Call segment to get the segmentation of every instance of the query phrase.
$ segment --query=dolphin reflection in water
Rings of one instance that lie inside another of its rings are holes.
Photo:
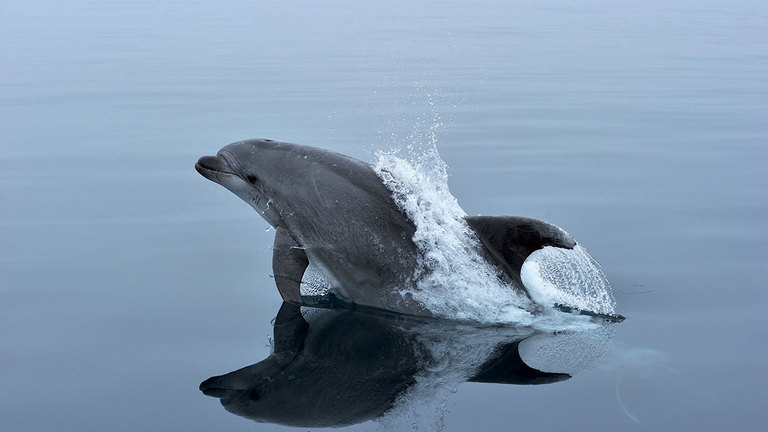
[[[423,317],[406,316],[378,310],[360,311],[303,307],[286,302],[281,307],[275,320],[272,352],[267,358],[257,363],[223,375],[210,378],[201,383],[200,389],[204,394],[218,398],[228,412],[260,422],[306,427],[345,426],[379,418],[406,405],[423,403],[430,395],[417,390],[441,385],[456,386],[463,381],[523,385],[555,383],[569,379],[571,375],[562,371],[545,371],[529,366],[520,355],[530,341],[533,347],[568,342],[559,335],[545,334],[526,329],[471,325]],[[590,359],[597,361],[601,347],[607,349],[609,339],[587,349]],[[557,352],[568,352],[570,363],[575,352],[586,348],[580,343],[576,349],[559,346]]]

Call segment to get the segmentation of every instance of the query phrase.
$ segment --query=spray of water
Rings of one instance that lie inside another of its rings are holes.
[[[332,292],[332,287],[330,283],[314,265],[310,264],[305,271],[300,284],[300,292],[302,296],[322,296],[327,295]]]
[[[390,190],[395,201],[414,222],[416,230],[413,240],[421,252],[420,262],[415,275],[417,285],[403,293],[411,296],[436,315],[482,322],[499,322],[532,325],[537,321],[530,312],[537,307],[517,289],[499,278],[499,270],[484,259],[479,253],[479,241],[464,219],[466,214],[448,188],[447,164],[442,160],[437,150],[438,132],[443,125],[434,107],[431,95],[427,95],[431,112],[431,123],[423,121],[430,115],[421,115],[403,149],[376,153],[375,171]],[[614,313],[615,305],[608,283],[599,265],[578,245],[574,250],[547,247],[532,254],[523,266],[522,277],[535,302],[548,308],[558,303],[598,313]],[[552,325],[553,314],[548,314],[540,323],[546,327]]]
[[[480,248],[479,241],[464,220],[466,214],[448,190],[446,165],[439,156],[435,146],[431,146],[426,152],[409,161],[393,153],[378,153],[374,168],[386,186],[392,191],[394,200],[414,222],[416,229],[413,239],[421,253],[416,276],[417,286],[409,290],[409,294],[432,312],[438,315],[482,322],[529,322],[533,317],[528,311],[532,306],[527,299],[499,278],[498,270],[484,259],[479,253]]]
[[[593,312],[605,314],[615,314],[615,301],[612,295],[611,288],[599,264],[579,244],[572,250],[563,249],[548,246],[531,254],[522,266],[521,273],[522,280],[528,291],[537,303],[550,307],[556,304],[562,304]]]

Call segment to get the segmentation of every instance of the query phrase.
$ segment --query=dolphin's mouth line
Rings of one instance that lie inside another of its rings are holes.
[[[218,155],[216,156],[203,156],[196,162],[195,167],[197,171],[207,177],[210,176],[238,176],[234,171],[233,167],[234,165],[228,161],[224,155]]]
[[[199,169],[197,170],[202,170],[214,173],[233,176],[237,176],[236,175],[235,173],[219,170],[202,165],[198,162],[196,163],[195,164],[195,168]]]

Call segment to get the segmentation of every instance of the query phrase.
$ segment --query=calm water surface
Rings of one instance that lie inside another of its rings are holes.
[[[568,229],[601,263],[613,285],[619,311],[629,318],[617,326],[607,355],[567,381],[537,386],[466,383],[447,399],[443,430],[765,430],[768,375],[767,321],[768,221],[768,9],[765,2],[523,2],[389,2],[383,4],[337,1],[320,5],[300,2],[27,2],[6,2],[0,9],[0,372],[4,389],[0,396],[0,429],[11,431],[78,430],[283,430],[232,415],[196,388],[201,380],[259,362],[270,354],[271,322],[281,305],[270,270],[273,231],[246,204],[193,171],[197,158],[241,138],[262,137],[320,146],[372,162],[375,151],[425,145],[435,131],[440,152],[449,167],[451,190],[468,214],[513,214],[545,219]],[[351,429],[375,429],[380,424],[367,422]],[[409,428],[407,421],[380,427]]]

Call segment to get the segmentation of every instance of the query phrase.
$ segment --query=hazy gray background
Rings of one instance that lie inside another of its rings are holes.
[[[259,361],[268,354],[268,335],[281,300],[268,275],[273,232],[246,204],[193,171],[195,159],[239,138],[260,137],[317,145],[371,161],[374,150],[401,147],[438,124],[439,150],[449,165],[451,190],[468,213],[515,214],[546,219],[566,228],[603,264],[627,321],[619,326],[613,351],[595,368],[564,383],[534,387],[464,384],[451,401],[445,430],[725,430],[764,430],[767,426],[766,278],[768,274],[768,150],[768,7],[764,1],[369,2],[24,1],[0,5],[0,257],[0,429],[10,431],[77,430],[281,430],[233,416],[196,390],[200,380]]]

